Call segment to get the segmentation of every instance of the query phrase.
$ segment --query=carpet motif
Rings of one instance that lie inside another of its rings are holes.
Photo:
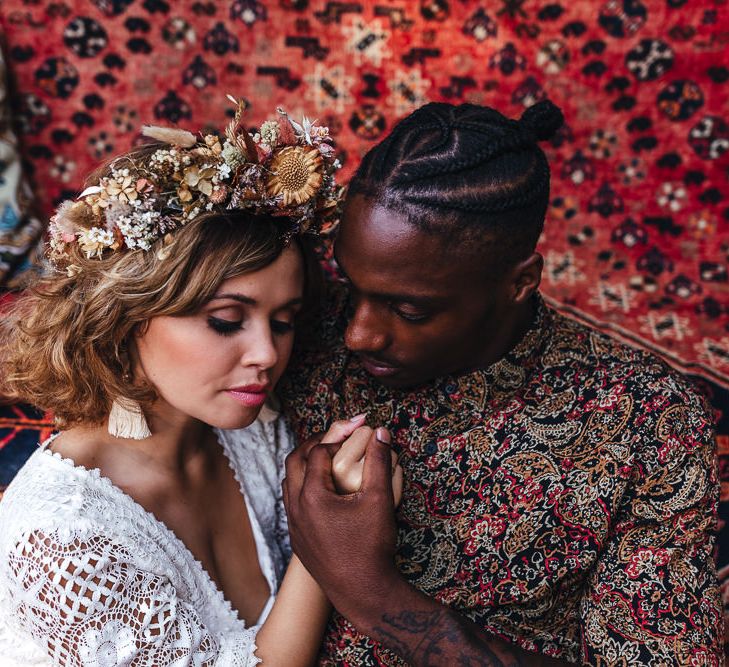
[[[546,259],[544,290],[564,311],[660,353],[675,366],[729,385],[728,214],[725,198],[729,130],[721,100],[726,99],[727,24],[723,3],[643,0],[572,3],[503,0],[485,5],[471,0],[386,3],[309,2],[304,0],[169,3],[165,0],[101,0],[65,3],[12,0],[3,3],[2,26],[6,34],[9,65],[17,83],[20,132],[42,210],[48,213],[57,201],[77,192],[90,168],[134,143],[141,122],[173,123],[189,128],[222,127],[228,91],[251,100],[251,126],[263,121],[279,104],[297,115],[305,111],[330,126],[346,162],[345,179],[361,156],[399,118],[428,100],[468,101],[492,105],[513,116],[546,95],[563,108],[568,123],[548,149],[554,173],[551,211],[541,247]]]
[[[328,125],[338,144],[345,181],[365,151],[387,133],[396,120],[428,100],[489,104],[514,117],[546,95],[563,108],[567,123],[552,144],[545,146],[553,168],[552,200],[541,248],[547,262],[543,287],[547,300],[564,312],[659,354],[700,383],[717,410],[722,491],[721,517],[729,516],[729,213],[727,198],[729,131],[727,123],[727,5],[719,0],[612,0],[576,3],[541,0],[402,0],[396,3],[293,0],[180,0],[95,0],[91,1],[5,0],[0,6],[6,63],[16,88],[14,113],[27,174],[33,182],[39,210],[48,216],[56,202],[80,192],[83,176],[110,156],[135,144],[141,123],[177,124],[190,129],[222,127],[227,93],[245,96],[251,103],[250,125],[261,124],[279,104],[296,116],[305,113]],[[29,408],[0,408],[0,471],[8,471],[0,489],[23,459],[15,442],[35,442],[51,425]],[[719,539],[719,564],[729,563],[729,541],[724,530]]]

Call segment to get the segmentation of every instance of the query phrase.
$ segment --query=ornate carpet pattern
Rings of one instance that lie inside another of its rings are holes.
[[[696,378],[717,409],[724,503],[729,502],[729,208],[726,200],[729,171],[727,108],[729,22],[724,0],[600,0],[585,2],[534,0],[400,0],[396,2],[338,2],[319,0],[180,0],[95,0],[91,1],[7,0],[0,2],[0,25],[4,32],[7,65],[16,90],[14,111],[26,166],[42,212],[48,214],[57,202],[80,191],[83,175],[110,156],[133,145],[141,123],[176,124],[192,130],[224,126],[228,92],[249,99],[251,127],[284,107],[296,117],[304,113],[329,126],[340,151],[346,181],[362,154],[408,112],[429,100],[484,103],[517,118],[526,107],[547,95],[564,110],[566,125],[547,150],[553,169],[552,202],[541,246],[547,264],[543,288],[549,302],[571,315],[662,355],[673,365]],[[6,407],[0,425],[15,424],[16,438],[0,429],[0,470],[4,468],[10,444],[48,428],[41,415]],[[719,563],[729,563],[729,544],[723,531]]]
[[[10,67],[17,83],[19,129],[42,209],[47,213],[58,200],[78,191],[83,175],[102,160],[132,145],[141,122],[175,123],[188,128],[222,126],[228,92],[251,100],[251,125],[262,121],[280,105],[297,115],[305,111],[329,125],[346,160],[346,178],[361,155],[402,116],[428,100],[468,101],[490,104],[513,116],[546,95],[563,108],[568,123],[549,149],[554,175],[552,206],[542,246],[547,263],[544,291],[571,313],[661,353],[675,365],[729,385],[728,210],[725,198],[729,129],[726,122],[727,28],[724,3],[646,0],[567,3],[522,0],[371,3],[236,0],[231,2],[144,0],[101,0],[78,2],[8,0],[1,7]]]

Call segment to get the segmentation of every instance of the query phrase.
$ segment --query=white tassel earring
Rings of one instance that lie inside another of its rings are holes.
[[[110,413],[108,419],[108,432],[113,436],[121,438],[127,438],[139,440],[149,437],[152,435],[145,417],[139,404],[135,401],[123,397],[119,397],[113,401]]]

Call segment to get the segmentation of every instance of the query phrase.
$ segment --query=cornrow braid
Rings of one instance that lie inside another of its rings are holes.
[[[563,123],[562,113],[552,102],[544,100],[525,110],[518,121],[507,118],[494,109],[471,104],[456,106],[444,103],[428,103],[398,123],[387,138],[367,153],[349,185],[349,195],[360,194],[387,208],[406,214],[412,223],[429,233],[438,233],[457,244],[467,232],[470,241],[499,241],[500,247],[513,250],[511,260],[533,251],[542,228],[549,195],[549,164],[537,142],[551,138]]]
[[[406,174],[399,175],[393,179],[393,183],[402,184],[414,182],[415,180],[455,173],[472,169],[500,155],[528,148],[535,144],[535,138],[532,131],[516,128],[513,132],[500,137],[484,147],[459,159],[438,163],[434,162],[422,164],[414,175]],[[437,152],[447,140],[441,142],[433,147],[433,152]],[[452,129],[464,129],[457,126],[449,129],[449,134]]]

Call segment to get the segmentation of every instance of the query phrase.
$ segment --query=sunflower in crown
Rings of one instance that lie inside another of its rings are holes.
[[[149,250],[157,239],[164,237],[197,216],[210,211],[240,209],[290,218],[296,233],[315,233],[334,219],[341,192],[333,177],[340,166],[327,129],[304,117],[300,124],[279,108],[276,119],[264,122],[257,132],[251,133],[242,125],[247,103],[229,96],[236,108],[234,116],[221,136],[209,134],[199,137],[183,129],[144,125],[142,134],[158,142],[148,150],[118,158],[111,163],[109,174],[82,192],[77,200],[63,202],[51,220],[50,229],[51,260],[71,273],[78,269],[71,264],[70,246],[75,243],[88,259],[127,249]]]

